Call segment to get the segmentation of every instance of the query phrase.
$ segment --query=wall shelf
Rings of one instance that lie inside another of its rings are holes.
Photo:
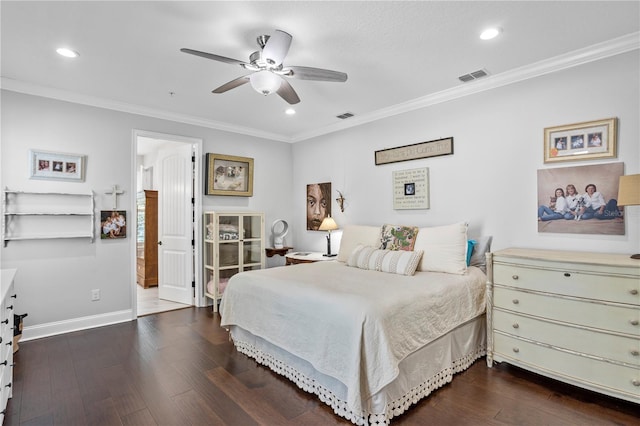
[[[26,240],[87,238],[93,243],[94,235],[95,205],[93,193],[39,192],[10,190],[6,187],[3,194],[2,236],[5,248],[9,241]]]

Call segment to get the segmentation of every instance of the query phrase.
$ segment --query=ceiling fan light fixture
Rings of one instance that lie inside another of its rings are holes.
[[[281,83],[281,78],[269,71],[263,70],[253,74],[249,77],[251,85],[257,92],[266,96],[277,91],[280,87]]]

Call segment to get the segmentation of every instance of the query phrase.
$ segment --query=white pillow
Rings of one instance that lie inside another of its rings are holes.
[[[467,267],[466,262],[467,240],[467,224],[463,222],[445,226],[421,228],[418,233],[414,247],[416,251],[421,250],[424,252],[422,259],[417,269],[419,271],[425,271],[442,272],[456,274],[462,274],[466,273]]]
[[[351,254],[358,245],[375,246],[379,245],[380,241],[380,226],[352,225],[346,225],[343,230],[339,251],[336,260],[343,262],[346,262]]]
[[[347,262],[347,266],[357,267],[359,269],[372,270],[409,276],[414,275],[423,251],[385,250],[370,246],[358,245],[349,258]]]

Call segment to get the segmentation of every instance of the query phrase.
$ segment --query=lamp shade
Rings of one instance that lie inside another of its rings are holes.
[[[328,216],[322,222],[318,230],[323,231],[329,231],[338,229],[338,226],[332,217]]]
[[[249,78],[252,86],[257,92],[262,94],[266,96],[278,90],[280,86],[282,78],[271,72],[266,70],[263,70],[258,72],[251,74]]]
[[[629,175],[621,176],[619,180],[619,189],[617,201],[618,206],[640,205],[640,174],[635,174],[633,175]]]

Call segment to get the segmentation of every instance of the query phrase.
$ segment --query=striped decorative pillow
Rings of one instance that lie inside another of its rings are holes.
[[[371,270],[410,276],[414,274],[422,256],[423,251],[384,250],[369,246],[358,245],[348,258],[347,262],[347,266],[356,267],[360,269]]]

